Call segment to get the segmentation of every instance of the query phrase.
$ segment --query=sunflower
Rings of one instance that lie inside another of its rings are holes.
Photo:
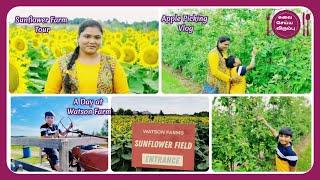
[[[141,40],[137,43],[138,50],[141,51],[145,48],[145,47],[150,46],[149,42],[143,39]]]
[[[111,46],[112,44],[112,42],[110,41],[104,41],[103,46]]]
[[[69,39],[69,35],[67,33],[63,33],[62,38],[65,39]]]
[[[45,36],[41,39],[41,40],[43,44],[46,44],[44,45],[48,46],[49,40],[49,38]]]
[[[122,42],[119,40],[115,40],[114,43],[115,44],[121,47],[122,46]]]
[[[13,39],[11,48],[17,52],[21,54],[24,54],[27,50],[28,46],[27,48],[27,41],[25,39],[18,36],[19,37],[17,37]]]
[[[59,46],[55,46],[52,50],[53,55],[56,59],[57,58],[61,57],[64,53],[61,47]]]
[[[116,32],[115,34],[115,38],[121,40],[122,36],[123,35],[119,32]]]
[[[74,45],[66,44],[63,49],[64,49],[64,50],[66,54],[70,53],[74,51]]]
[[[121,47],[115,44],[112,44],[110,47],[110,48],[114,53],[116,56],[116,57],[119,61],[123,61],[124,57],[124,53]]]
[[[128,46],[135,47],[135,43],[131,42],[132,41],[128,41],[124,43],[124,46]]]
[[[27,89],[26,83],[27,81],[24,76],[25,76],[27,69],[27,67],[23,66],[17,59],[17,57],[12,57],[10,58],[9,67],[9,92],[12,93],[25,93]]]
[[[113,41],[114,40],[114,36],[111,34],[106,34],[104,37],[106,38],[103,38],[103,41]]]
[[[135,63],[137,59],[137,53],[135,49],[131,46],[123,46],[124,58],[122,59],[124,63],[125,62],[131,64]]]
[[[40,44],[39,39],[35,38],[32,39],[32,44],[33,48],[39,48],[40,46]]]
[[[117,58],[116,53],[110,48],[104,47],[100,49],[100,52],[104,54],[112,57]]]
[[[34,35],[33,33],[33,38],[40,39],[43,35],[39,33],[35,33]]]
[[[58,43],[58,41],[54,39],[50,39],[47,44],[48,48],[53,49],[55,46],[56,48],[56,46]],[[63,39],[62,41],[64,41]]]
[[[135,30],[132,28],[127,28],[127,33],[130,34]]]
[[[136,38],[130,37],[132,38],[128,38],[126,41],[126,43],[132,42],[130,43],[135,44],[137,40]]]
[[[158,48],[157,46],[153,46],[149,45],[150,46],[146,46],[140,53],[140,64],[144,66],[145,67],[150,67],[154,68],[158,66]]]

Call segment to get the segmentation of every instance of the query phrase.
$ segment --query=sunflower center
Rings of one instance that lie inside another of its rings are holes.
[[[50,40],[46,38],[45,38],[41,41],[44,43],[46,43]]]
[[[9,89],[10,93],[14,93],[17,89],[19,85],[19,73],[16,67],[10,63],[9,64]]]
[[[127,48],[123,51],[125,52],[125,56],[124,61],[129,63],[135,60],[135,54],[132,49],[128,48]]]
[[[18,39],[15,46],[17,50],[22,51],[25,49],[25,44],[22,40]]]
[[[33,46],[38,47],[39,45],[39,43],[37,39],[34,39],[33,42]]]

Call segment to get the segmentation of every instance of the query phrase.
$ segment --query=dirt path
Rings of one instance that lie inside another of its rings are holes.
[[[167,71],[172,74],[174,74],[174,78],[175,78],[180,81],[182,85],[183,85],[188,89],[189,89],[191,93],[196,94],[200,94],[202,90],[202,86],[201,85],[197,83],[192,81],[192,80],[185,77],[179,72],[175,70],[169,66],[164,64],[162,64],[162,68],[163,68]]]

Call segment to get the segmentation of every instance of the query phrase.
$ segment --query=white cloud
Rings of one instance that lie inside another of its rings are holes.
[[[18,120],[21,120],[19,121],[26,122],[26,119],[22,118]]]
[[[27,104],[23,104],[22,107],[24,108],[28,108],[33,104],[29,103],[25,103]]]
[[[16,108],[12,108],[11,111],[11,116],[12,116],[17,112]]]

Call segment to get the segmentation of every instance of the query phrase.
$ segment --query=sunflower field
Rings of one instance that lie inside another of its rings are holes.
[[[111,153],[112,159],[111,166],[113,171],[160,171],[160,169],[140,168],[135,168],[131,166],[132,154],[132,133],[131,129],[132,123],[136,122],[151,123],[192,123],[196,124],[196,135],[195,158],[195,171],[207,171],[209,167],[209,117],[200,117],[184,115],[173,115],[157,116],[151,117],[147,115],[134,115],[130,116],[126,115],[112,115],[111,132]]]
[[[308,171],[311,166],[311,149],[312,145],[311,133],[312,131],[310,99],[306,97],[222,97],[214,99],[212,114],[212,159],[213,171],[234,171],[247,172],[251,171],[256,172],[275,171],[275,161],[277,142],[271,132],[262,121],[257,118],[262,115],[272,127],[277,131],[284,127],[290,127],[293,132],[293,147],[298,156],[297,167],[297,171],[304,172]],[[306,156],[302,155],[308,152]]]
[[[230,37],[231,40],[228,54],[237,56],[241,61],[243,65],[249,65],[251,58],[251,52],[253,47],[257,47],[256,65],[252,72],[246,73],[247,89],[246,93],[261,93],[265,94],[286,93],[311,93],[311,64],[312,37],[303,35],[301,28],[299,33],[294,37],[290,39],[284,39],[280,38],[273,33],[271,29],[271,24],[272,16],[279,10],[273,9],[176,9],[166,15],[178,15],[193,14],[209,17],[206,24],[186,22],[185,25],[193,26],[193,33],[179,32],[177,28],[178,23],[168,24],[162,23],[162,60],[164,64],[168,66],[187,79],[202,86],[206,80],[208,69],[208,54],[216,45],[218,38],[225,35]],[[292,9],[301,18],[303,9]],[[269,33],[267,33],[267,27],[269,23]],[[172,93],[179,90],[172,89]]]
[[[28,26],[22,26],[14,24],[9,24],[9,89],[10,93],[43,93],[48,73],[55,60],[74,51],[76,44],[78,25],[54,25],[49,33],[35,33],[34,27]],[[158,54],[158,27],[137,28],[134,24],[115,28],[104,28],[101,52],[107,55],[113,56],[120,61],[126,72],[128,80],[129,88],[131,93],[158,93],[158,65],[159,61]]]

